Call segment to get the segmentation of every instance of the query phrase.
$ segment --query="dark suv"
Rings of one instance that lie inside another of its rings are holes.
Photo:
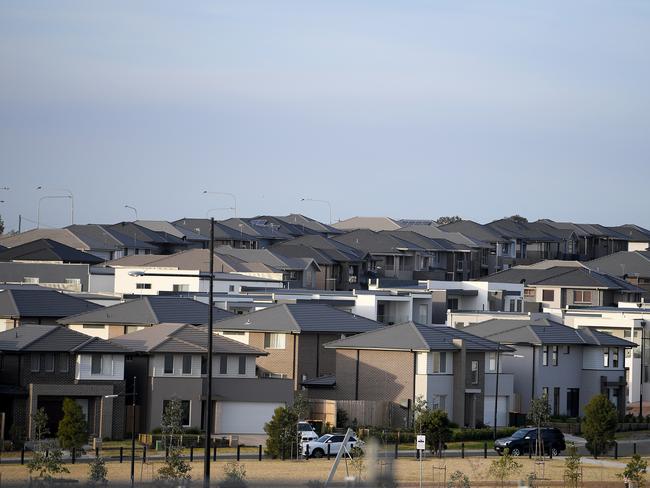
[[[514,456],[518,456],[531,451],[534,453],[537,449],[537,428],[531,427],[519,429],[509,437],[497,439],[494,445],[494,449],[501,455],[506,448]],[[565,439],[563,434],[558,428],[542,428],[541,433],[544,453],[549,453],[556,456],[566,449]]]

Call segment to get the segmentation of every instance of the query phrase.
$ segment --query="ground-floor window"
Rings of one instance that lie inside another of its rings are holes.
[[[186,427],[190,427],[190,411],[191,401],[187,400],[179,400],[181,407],[181,420],[182,426]],[[163,413],[168,405],[171,400],[163,400]]]

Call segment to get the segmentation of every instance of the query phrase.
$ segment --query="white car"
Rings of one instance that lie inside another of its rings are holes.
[[[326,434],[313,441],[302,443],[302,453],[305,454],[308,452],[310,457],[320,458],[328,454],[328,445],[330,455],[336,455],[342,447],[345,435],[341,434]],[[351,436],[348,441],[347,447],[349,451],[353,447],[362,447],[365,443],[353,436]]]
[[[297,430],[300,437],[301,444],[307,442],[315,440],[318,438],[318,435],[313,428],[312,425],[304,421],[300,421],[297,426]]]

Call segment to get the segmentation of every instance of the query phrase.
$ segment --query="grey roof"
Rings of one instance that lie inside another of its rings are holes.
[[[287,256],[298,256],[311,257],[319,264],[330,264],[333,262],[340,262],[361,261],[365,259],[366,253],[360,250],[333,239],[325,237],[321,235],[306,235],[287,241],[276,244],[270,248]]]
[[[98,264],[103,262],[103,259],[50,239],[40,239],[10,248],[0,252],[0,261],[59,261],[65,263]]]
[[[400,228],[402,226],[396,221],[388,217],[364,217],[356,216],[333,224],[333,227],[342,230],[351,230],[364,229],[373,231],[388,230],[395,230]]]
[[[166,221],[158,220],[136,220],[135,224],[139,225],[153,231],[160,233],[165,233],[184,240],[203,242],[209,242],[209,238],[199,233],[178,225]]]
[[[508,344],[528,344],[532,345],[551,344],[587,345],[626,347],[634,347],[635,343],[592,329],[576,329],[547,318],[532,318],[527,320],[493,319],[467,326],[463,329],[480,336],[496,341]]]
[[[608,227],[612,230],[616,232],[626,236],[629,241],[644,242],[650,242],[650,230],[644,228],[634,224],[624,224],[624,225],[612,227]]]
[[[486,224],[487,227],[507,238],[513,238],[531,241],[551,242],[558,241],[558,236],[545,232],[541,226],[534,225],[524,222],[519,222],[509,218],[503,218]]]
[[[528,286],[547,286],[601,288],[620,290],[632,293],[642,293],[643,290],[616,277],[582,267],[570,266],[556,266],[544,269],[536,267],[516,266],[479,279],[478,281],[512,283],[524,283]]]
[[[144,296],[142,297],[107,307],[101,307],[91,312],[67,316],[57,322],[65,325],[74,324],[130,324],[151,325],[163,323],[179,323],[202,324],[207,322],[208,312],[208,304],[188,298],[169,296]],[[214,307],[213,314],[215,321],[232,316],[231,312]]]
[[[433,239],[439,238],[447,240],[457,244],[461,244],[473,248],[492,248],[489,244],[480,240],[469,237],[459,232],[446,231],[436,226],[426,225],[410,225],[399,230],[400,231],[411,231]]]
[[[416,232],[409,230],[404,229],[397,231],[381,231],[408,242],[410,242],[420,247],[429,251],[469,251],[470,247],[463,244],[458,244],[444,238],[430,238]]]
[[[249,262],[262,263],[280,270],[303,270],[313,264],[318,268],[318,265],[311,259],[306,261],[298,258],[287,257],[267,249],[238,249],[227,246],[219,246],[214,252],[221,255],[233,256],[245,262]]]
[[[134,248],[155,250],[157,247],[147,242],[141,240],[133,234],[127,235],[117,229],[97,224],[93,224],[79,225],[75,224],[65,228],[86,243],[89,249],[98,250],[118,250],[126,248]]]
[[[134,351],[147,353],[162,352],[206,354],[208,344],[208,332],[206,328],[189,324],[169,323],[163,323],[151,327],[114,338],[110,340],[123,347]],[[244,343],[213,333],[212,345],[214,354],[230,354],[262,356],[269,354]]]
[[[467,351],[494,351],[499,347],[495,342],[446,325],[425,325],[409,322],[392,326],[383,327],[379,329],[328,343],[324,347],[336,349],[370,349],[416,351],[439,351],[458,350],[459,346],[453,343],[454,339],[463,339]],[[506,346],[502,346],[501,350],[512,350]]]
[[[285,222],[279,223],[275,222],[263,217],[250,219],[232,218],[220,222],[220,224],[229,227],[237,232],[242,232],[258,239],[277,240],[285,240],[290,239],[294,236],[299,234],[293,234],[286,232],[291,226]]]
[[[90,246],[68,229],[41,229],[34,229],[17,234],[0,236],[0,244],[9,248],[42,239],[50,239],[80,250],[89,250]]]
[[[377,232],[365,229],[358,229],[345,234],[333,237],[333,239],[360,250],[366,253],[375,254],[400,254],[402,250],[426,251],[424,248],[388,233],[382,232]]]
[[[504,240],[500,233],[493,230],[486,226],[470,220],[463,220],[439,226],[440,229],[447,232],[459,232],[473,239],[475,239],[489,243],[500,242]]]
[[[125,221],[110,225],[102,226],[110,232],[116,232],[147,243],[158,246],[163,246],[168,244],[177,245],[185,245],[188,243],[181,238],[180,238],[166,232],[158,232],[131,222],[126,222]]]
[[[574,231],[578,237],[603,237],[624,240],[628,240],[626,235],[617,231],[613,228],[608,228],[599,224],[589,224],[566,222],[557,222],[547,219],[541,219],[540,221],[559,229],[570,229]]]
[[[331,388],[336,386],[336,376],[332,374],[328,374],[315,378],[305,380],[301,382],[301,385],[306,387],[313,388]]]
[[[56,318],[93,310],[102,309],[100,305],[50,289],[11,289],[5,288],[0,293],[0,316],[13,318],[42,317]]]
[[[295,304],[282,304],[276,305],[244,315],[238,315],[215,323],[214,327],[220,330],[247,330],[288,332],[303,333],[307,332],[340,333],[349,334],[363,332],[381,327],[379,323],[366,318],[343,311],[326,304],[316,303],[297,303]]]
[[[603,272],[613,276],[621,277],[626,276],[631,276],[650,277],[650,253],[646,251],[639,251],[627,252],[623,251],[583,263],[593,270]]]
[[[214,235],[215,241],[254,241],[258,238],[249,234],[242,228],[235,229],[216,221],[214,223]],[[209,242],[210,230],[210,219],[204,218],[183,218],[171,223],[181,229],[188,229],[204,237]]]
[[[320,234],[324,234],[333,235],[342,233],[342,231],[332,226],[313,219],[301,214],[290,214],[286,216],[279,216],[278,219],[293,225],[295,227],[307,229]]]
[[[0,351],[5,352],[78,352],[123,354],[129,352],[122,347],[100,338],[90,336],[64,327],[48,325],[25,324],[19,327],[0,332]]]

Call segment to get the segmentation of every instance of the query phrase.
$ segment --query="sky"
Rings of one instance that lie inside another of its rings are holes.
[[[211,215],[218,219],[233,216],[233,200],[226,195],[202,194],[203,190],[236,194],[238,215],[302,213],[326,222],[330,219],[326,203],[301,201],[301,197],[330,201],[334,221],[357,215],[385,215],[397,218],[433,218],[451,214],[485,223],[515,213],[528,217],[612,225],[633,222],[650,228],[648,185],[650,172],[650,1],[385,1],[381,0],[125,2],[6,0],[0,3],[0,189],[0,212],[8,229],[17,229],[19,213],[24,217],[22,230],[34,227],[41,197],[74,194],[75,223],[108,223],[134,219],[133,205],[141,219],[173,219]],[[65,226],[71,222],[70,198],[42,199],[40,217],[43,226]]]

